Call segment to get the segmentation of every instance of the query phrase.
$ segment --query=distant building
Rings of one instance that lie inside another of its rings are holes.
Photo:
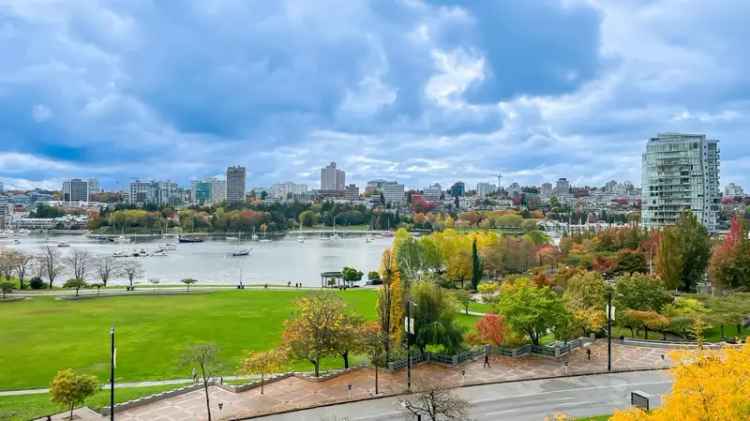
[[[246,202],[245,201],[246,169],[241,166],[233,166],[227,168],[226,175],[226,199],[229,204]]]
[[[460,197],[464,196],[465,192],[465,185],[463,182],[459,181],[455,183],[454,183],[449,190],[450,196],[455,197]]]
[[[13,206],[10,202],[9,198],[5,197],[0,197],[0,230],[5,230],[10,224],[12,220],[13,210]]]
[[[345,191],[345,173],[343,170],[337,169],[335,162],[331,162],[327,167],[321,169],[321,183],[320,191]]]
[[[0,182],[0,193],[4,193],[4,186],[3,182]]]
[[[379,179],[375,179],[377,180],[372,180],[367,183],[364,194],[368,196],[371,195],[378,193],[379,194],[382,190],[382,185],[388,182],[387,180]]]
[[[422,197],[427,201],[433,203],[440,203],[443,193],[441,185],[436,183],[423,190]]]
[[[741,186],[734,183],[730,183],[726,186],[725,187],[724,192],[724,196],[727,197],[733,198],[738,197],[744,197],[745,195],[742,187]]]
[[[641,221],[647,228],[657,228],[675,224],[683,211],[690,210],[707,229],[712,232],[716,231],[720,205],[719,180],[719,155],[718,140],[708,139],[703,135],[672,133],[664,133],[650,139],[642,158],[642,196]]]
[[[571,186],[570,185],[569,181],[565,178],[559,178],[556,183],[556,185],[553,191],[555,194],[560,195],[566,195],[570,193]]]
[[[508,186],[507,191],[509,196],[517,196],[521,194],[522,192],[522,188],[520,184],[516,182],[513,182]]]
[[[405,189],[403,184],[400,184],[394,181],[395,182],[387,182],[382,185],[382,193],[386,204],[396,205],[400,205],[404,204],[405,200]]]
[[[495,193],[497,191],[497,187],[493,184],[484,182],[481,182],[477,184],[476,188],[477,192],[482,199],[491,193]]]
[[[286,199],[290,197],[297,197],[302,195],[308,191],[308,186],[305,184],[298,184],[291,182],[279,183],[275,184],[271,186],[270,191],[271,197],[278,199]]]
[[[359,200],[359,190],[358,186],[354,184],[350,184],[345,188],[345,192],[344,199],[352,201]]]
[[[183,202],[180,190],[176,183],[169,181],[142,181],[138,180],[130,183],[127,195],[127,202],[132,205],[139,206],[149,205],[164,206],[175,206]]]
[[[219,204],[227,200],[227,185],[226,181],[214,177],[208,180],[211,184],[211,204]]]
[[[97,178],[90,178],[87,180],[89,192],[90,195],[93,194],[102,192],[99,181]]]
[[[62,200],[65,202],[89,202],[89,187],[86,181],[79,179],[71,179],[63,182],[62,192],[63,196]]]
[[[553,187],[551,183],[547,182],[546,182],[541,185],[541,192],[542,196],[548,197],[552,195],[553,191]]]
[[[213,196],[213,183],[209,180],[195,180],[191,182],[191,196],[193,205],[203,206],[212,204]]]

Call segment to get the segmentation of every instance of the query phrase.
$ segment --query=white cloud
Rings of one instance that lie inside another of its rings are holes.
[[[32,109],[32,117],[36,122],[41,123],[46,121],[52,118],[53,114],[51,109],[45,105],[41,104],[35,104]]]

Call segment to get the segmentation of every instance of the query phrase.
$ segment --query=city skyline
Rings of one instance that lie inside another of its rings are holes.
[[[172,180],[180,184],[225,173],[228,164],[247,167],[247,186],[267,186],[287,180],[317,186],[321,167],[334,160],[346,172],[347,182],[363,186],[370,179],[396,180],[410,188],[464,181],[469,187],[496,182],[497,173],[503,173],[503,184],[537,185],[566,177],[574,185],[602,185],[610,180],[639,182],[641,154],[649,138],[660,132],[697,133],[720,139],[722,152],[721,185],[749,185],[750,154],[745,138],[750,126],[750,81],[741,43],[750,36],[742,18],[750,12],[746,1],[685,7],[677,0],[653,3],[564,1],[530,2],[496,5],[446,1],[340,4],[333,8],[294,2],[263,5],[195,2],[176,12],[161,5],[29,2],[9,2],[0,7],[0,43],[7,52],[0,75],[0,100],[5,122],[0,138],[0,180],[6,189],[41,187],[59,189],[65,179],[98,178],[105,190],[125,190],[133,179]],[[179,12],[179,25],[161,25],[160,20]],[[230,28],[206,35],[200,28]]]

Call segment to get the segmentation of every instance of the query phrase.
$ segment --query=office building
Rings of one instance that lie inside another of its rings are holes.
[[[208,181],[211,183],[211,204],[219,204],[227,200],[227,185],[225,180],[220,179],[211,177]]]
[[[62,192],[63,194],[63,202],[89,202],[89,191],[88,184],[86,181],[79,179],[72,179],[63,182]]]
[[[350,184],[345,188],[345,192],[344,197],[347,200],[354,201],[359,200],[359,190],[358,186],[354,184]]]
[[[226,199],[229,204],[246,202],[245,201],[246,169],[240,166],[234,166],[232,167],[228,167],[226,173]]]
[[[99,181],[97,178],[89,178],[87,181],[88,184],[89,194],[99,193],[102,192]]]
[[[571,186],[570,185],[569,181],[565,178],[559,178],[556,183],[556,185],[553,191],[555,195],[566,195],[570,193]]]
[[[541,185],[541,189],[540,189],[542,196],[548,197],[552,195],[553,191],[553,187],[551,183],[547,182],[546,182]]]
[[[459,197],[464,196],[465,192],[465,185],[463,182],[459,181],[455,183],[454,183],[449,190],[450,194],[450,196],[455,197]]]
[[[299,184],[289,181],[290,182],[278,183],[271,186],[270,191],[271,197],[278,199],[285,199],[294,198],[302,195],[308,191],[308,186],[305,184]]]
[[[726,186],[725,187],[724,192],[724,196],[726,197],[733,198],[740,197],[740,198],[745,196],[743,188],[741,186],[734,183],[730,183]]]
[[[708,139],[703,135],[672,133],[663,133],[649,140],[642,158],[642,214],[641,219],[644,226],[650,228],[657,228],[675,224],[683,211],[690,210],[710,232],[716,231],[720,205],[719,178],[719,155],[718,140]]]
[[[493,184],[484,182],[481,182],[477,184],[476,188],[477,192],[482,199],[491,193],[495,193],[497,191],[497,187]]]
[[[169,181],[142,181],[138,180],[130,183],[127,195],[127,202],[132,205],[139,206],[149,205],[164,206],[175,206],[182,203],[180,190],[176,183]]]
[[[4,193],[4,186],[3,182],[0,182],[0,193]]]
[[[382,190],[383,197],[387,206],[389,204],[399,206],[405,203],[405,196],[404,194],[405,190],[404,185],[394,181],[392,182],[386,182],[381,186]]]
[[[372,180],[367,183],[364,194],[367,196],[371,195],[378,194],[382,191],[382,185],[389,181],[382,179],[375,179],[377,180]]]
[[[326,167],[321,169],[321,191],[345,191],[345,171],[336,168],[336,162],[332,162]]]
[[[438,183],[436,183],[423,190],[422,197],[427,201],[433,203],[439,203],[441,200],[443,195],[442,186]]]
[[[191,194],[192,204],[200,206],[207,205],[211,205],[213,197],[212,191],[213,185],[210,180],[193,180],[191,183]]]

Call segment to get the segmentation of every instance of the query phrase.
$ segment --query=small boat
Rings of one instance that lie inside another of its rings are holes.
[[[129,243],[131,240],[123,235],[121,235],[119,236],[113,240],[116,243]]]
[[[251,250],[247,249],[243,249],[233,252],[231,255],[234,257],[238,257],[249,256]]]
[[[58,243],[57,247],[62,248],[66,248],[71,246],[67,243],[65,242],[61,242],[59,243]]]
[[[265,238],[261,239],[260,238],[259,242],[269,242],[272,240]]]
[[[116,258],[121,258],[128,257],[130,256],[126,253],[121,251],[115,251],[112,256]]]
[[[304,243],[305,240],[303,236],[302,237],[301,235],[297,237],[297,242],[302,243]]]
[[[14,244],[19,245],[17,244],[21,244],[21,241],[17,239],[15,239],[14,242]]]
[[[365,238],[366,243],[371,243],[373,240],[373,238],[368,236],[368,237]]]
[[[173,251],[177,249],[177,245],[173,243],[166,243],[161,246],[163,250],[171,250]]]
[[[193,237],[187,237],[179,236],[178,238],[178,242],[181,243],[200,243],[205,241],[201,238]]]
[[[232,236],[229,236],[225,237],[225,239],[230,241],[239,240],[239,238],[237,237]]]
[[[164,257],[168,256],[166,250],[161,249],[152,253],[151,256],[156,257]]]

